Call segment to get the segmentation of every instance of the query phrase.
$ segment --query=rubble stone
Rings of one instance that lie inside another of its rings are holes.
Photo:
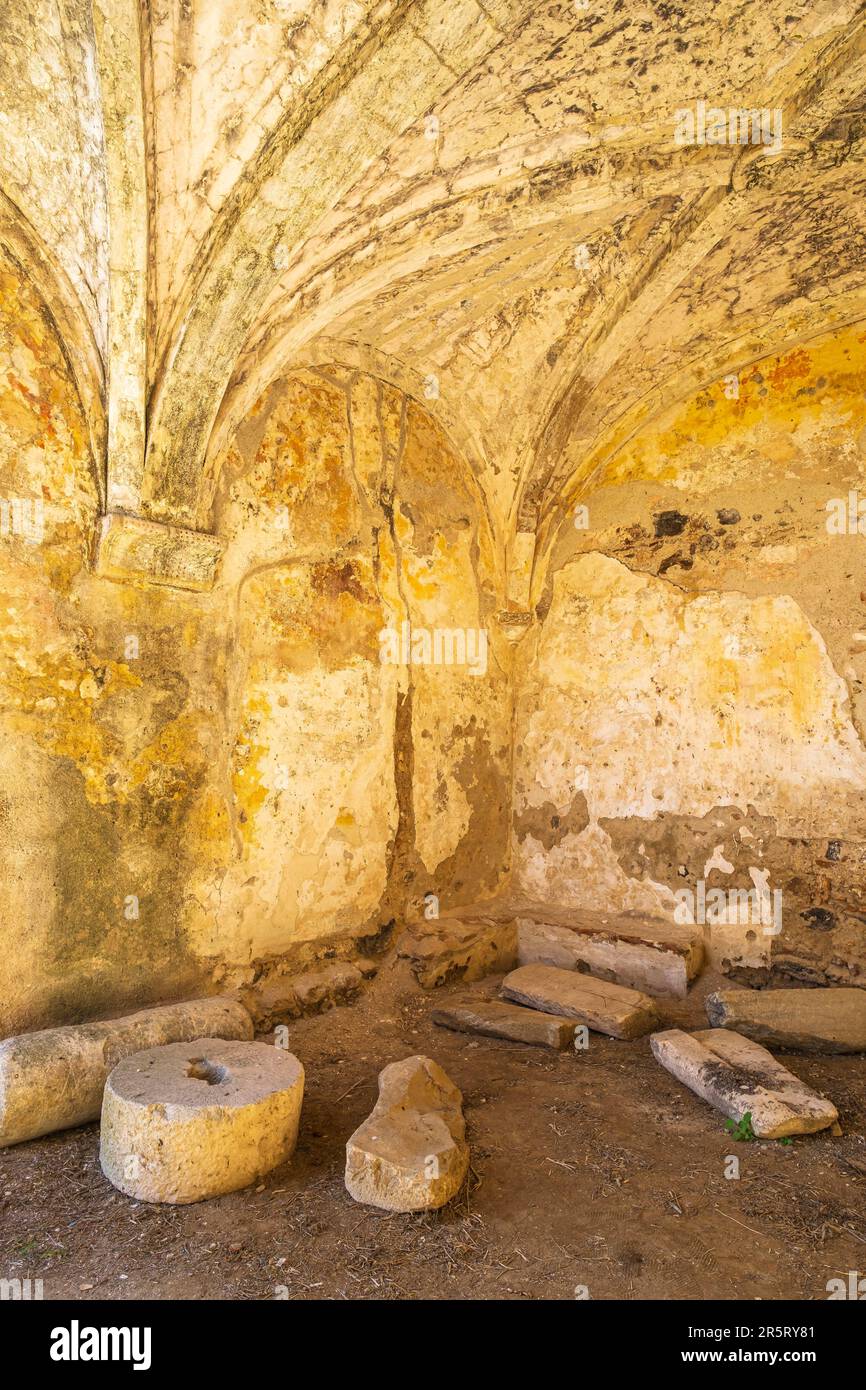
[[[420,984],[426,988],[432,988],[454,979],[474,981],[492,973],[510,970],[517,964],[517,924],[513,919],[501,920],[480,916],[466,919],[444,917],[417,923],[407,929],[398,944],[398,955],[409,960]]]
[[[388,1210],[405,1212],[439,1208],[453,1198],[460,1189],[468,1170],[469,1158],[462,1107],[462,1095],[441,1067],[425,1056],[413,1056],[385,1067],[379,1077],[379,1100],[368,1118],[355,1132],[346,1145],[345,1187],[355,1200]]]

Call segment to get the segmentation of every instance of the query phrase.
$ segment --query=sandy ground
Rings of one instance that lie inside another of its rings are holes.
[[[572,1299],[584,1288],[592,1299],[827,1299],[827,1280],[866,1269],[866,1063],[863,1058],[788,1056],[786,1065],[837,1103],[844,1133],[776,1142],[733,1142],[720,1115],[680,1085],[653,1060],[647,1039],[625,1043],[592,1034],[588,1053],[563,1053],[449,1032],[428,1021],[433,1006],[467,990],[461,984],[422,994],[402,965],[386,965],[358,1003],[292,1024],[290,1044],[306,1067],[307,1086],[299,1144],[294,1160],[253,1189],[185,1208],[135,1203],[112,1188],[100,1171],[96,1124],[0,1152],[0,1278],[42,1278],[45,1299],[538,1299]],[[374,1106],[377,1073],[387,1063],[417,1052],[436,1058],[463,1091],[472,1153],[471,1175],[460,1197],[438,1214],[396,1215],[358,1206],[342,1183],[345,1140]],[[719,982],[705,976],[687,1002],[665,1009],[669,1025],[705,1026],[701,997]],[[724,1177],[729,1154],[741,1160],[739,1180]],[[494,995],[497,980],[470,987],[478,995]]]

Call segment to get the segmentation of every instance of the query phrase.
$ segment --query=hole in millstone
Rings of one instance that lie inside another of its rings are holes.
[[[228,1078],[228,1070],[223,1066],[211,1062],[204,1058],[190,1059],[187,1071],[187,1076],[193,1079],[204,1081],[209,1085],[216,1085],[225,1082]]]

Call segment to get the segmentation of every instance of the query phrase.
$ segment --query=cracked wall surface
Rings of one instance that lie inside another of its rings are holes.
[[[784,929],[772,935],[751,923],[710,925],[708,932],[718,963],[761,980],[775,959],[796,977],[815,980],[865,976],[863,867],[866,862],[866,757],[863,696],[866,600],[860,531],[838,533],[836,517],[863,493],[866,464],[866,335],[857,327],[758,363],[680,403],[618,453],[561,526],[536,628],[520,651],[517,690],[515,801],[516,871],[518,890],[535,899],[674,914],[678,888],[754,887],[753,869],[784,894]]]
[[[677,890],[701,881],[750,888],[762,874],[785,893],[785,929],[778,937],[716,925],[708,933],[717,962],[746,979],[866,980],[863,781],[866,728],[866,578],[857,509],[866,455],[866,14],[857,0],[587,0],[236,0],[6,0],[0,37],[0,537],[3,777],[1,1029],[88,1015],[244,979],[283,963],[387,940],[432,892],[444,909],[513,891],[554,902],[672,912]],[[780,145],[677,142],[677,112],[701,103],[780,116]],[[853,498],[854,524],[828,531],[827,501]]]
[[[226,956],[242,941],[247,961],[339,933],[371,936],[431,890],[456,904],[492,895],[501,883],[508,852],[508,779],[510,767],[510,690],[493,651],[481,679],[467,668],[383,661],[383,632],[486,626],[496,581],[490,537],[472,478],[442,432],[416,403],[376,379],[331,368],[276,382],[240,432],[221,472],[220,527],[230,538],[219,588],[229,609],[225,698],[230,784],[221,866],[194,894],[207,948]]]
[[[437,891],[450,906],[492,896],[502,884],[508,857],[511,689],[493,651],[481,682],[465,668],[428,669],[380,660],[383,628],[486,625],[495,592],[494,555],[474,482],[442,431],[418,405],[380,381],[354,373],[308,373],[277,382],[253,413],[225,460],[218,510],[228,545],[218,587],[206,596],[111,582],[90,572],[88,536],[97,501],[80,410],[47,316],[9,261],[0,270],[2,494],[44,500],[44,537],[9,535],[0,549],[4,618],[0,659],[0,708],[5,766],[0,843],[3,938],[0,971],[3,1031],[110,1012],[143,1002],[251,979],[270,962],[328,948],[347,953],[420,911],[424,892]]]

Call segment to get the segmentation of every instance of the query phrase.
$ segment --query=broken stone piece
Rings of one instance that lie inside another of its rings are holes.
[[[466,919],[445,917],[419,922],[409,927],[398,942],[398,956],[408,959],[419,982],[425,988],[433,988],[455,978],[473,982],[489,974],[513,969],[517,962],[517,927],[514,919],[500,920],[480,916]]]
[[[597,977],[657,995],[684,997],[691,981],[701,970],[704,953],[701,931],[659,921],[634,919],[591,912],[557,915],[557,921],[535,916],[518,915],[518,956],[520,964],[542,963],[559,967],[589,971]]]
[[[357,996],[363,984],[363,974],[355,965],[344,962],[336,962],[292,976],[274,976],[260,986],[250,987],[240,991],[239,996],[251,1014],[259,1030],[268,1031],[278,1023],[327,1009],[350,1001]]]
[[[655,1058],[680,1081],[731,1119],[740,1122],[747,1113],[751,1115],[752,1130],[757,1137],[773,1139],[816,1132],[829,1127],[839,1120],[836,1108],[789,1072],[761,1045],[737,1033],[721,1029],[711,1029],[689,1034],[677,1029],[655,1034],[650,1041]]]
[[[98,1119],[106,1080],[113,1067],[126,1056],[162,1044],[204,1037],[252,1039],[254,1031],[249,1012],[237,1001],[220,998],[210,998],[152,1008],[117,1019],[49,1029],[8,1038],[0,1044],[0,1146],[9,1145]]]
[[[705,1007],[709,1021],[715,1028],[734,1029],[750,1038],[773,1046],[814,1053],[853,1053],[866,1051],[866,991],[859,988],[836,988],[767,990],[756,992],[741,990],[722,990],[708,996]]]
[[[189,1203],[245,1188],[290,1158],[296,1144],[304,1087],[304,1072],[299,1060],[287,1051],[263,1043],[205,1038],[149,1049],[122,1060],[111,1073],[105,1086],[100,1133],[100,1163],[107,1178],[122,1192],[141,1201],[169,1203]]]
[[[523,1043],[545,1046],[561,1051],[573,1042],[576,1024],[562,1017],[499,1001],[480,1001],[456,1001],[434,1010],[430,1016],[435,1024],[457,1031],[476,1033]]]
[[[507,998],[530,1007],[574,1019],[592,1029],[616,1038],[627,1039],[640,1037],[658,1027],[659,1020],[653,1000],[640,992],[581,973],[544,965],[530,965],[521,967],[507,975],[500,991]]]
[[[379,1077],[379,1100],[368,1118],[355,1132],[346,1145],[345,1186],[354,1200],[388,1210],[405,1212],[441,1208],[458,1193],[468,1170],[469,1158],[462,1107],[462,1095],[441,1067],[425,1056],[413,1056],[385,1067]]]

